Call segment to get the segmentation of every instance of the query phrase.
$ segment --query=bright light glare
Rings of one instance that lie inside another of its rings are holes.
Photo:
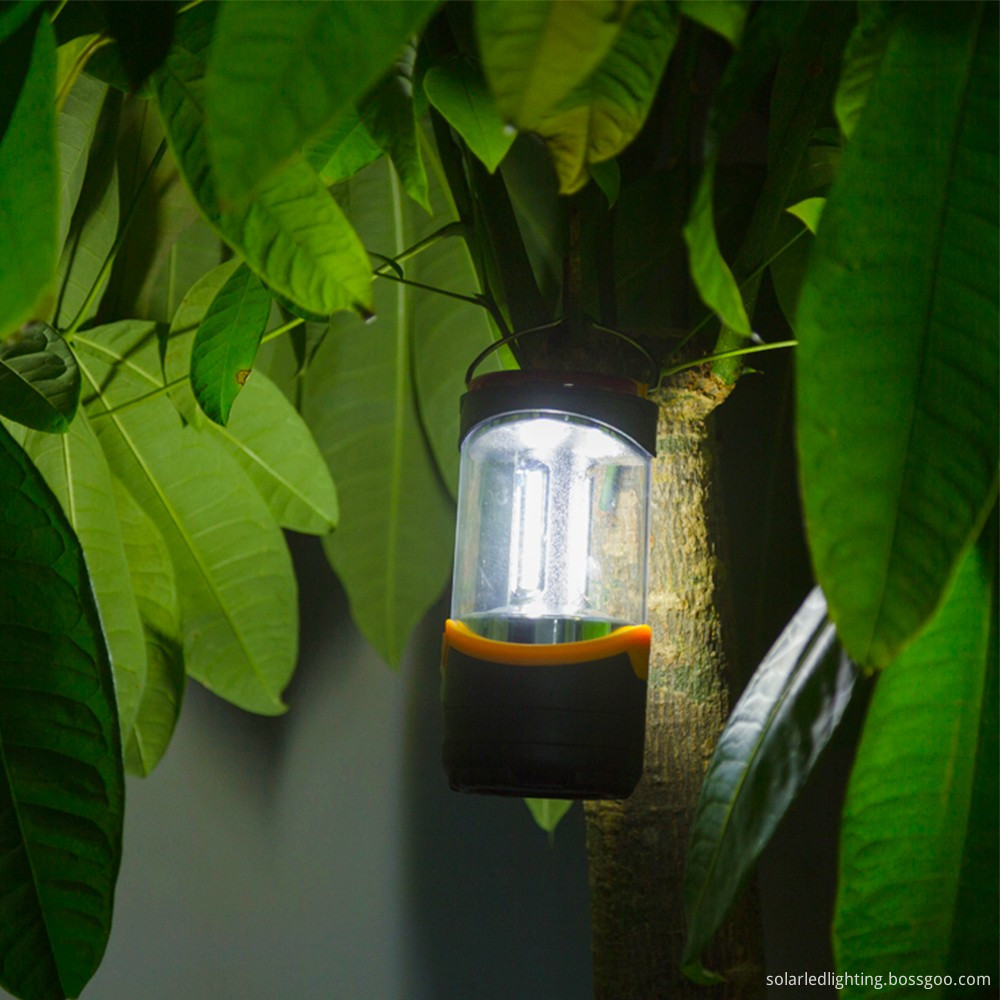
[[[537,596],[544,586],[543,565],[546,546],[546,507],[548,480],[548,471],[544,466],[536,464],[515,468],[508,584],[510,593],[516,601],[527,601]]]

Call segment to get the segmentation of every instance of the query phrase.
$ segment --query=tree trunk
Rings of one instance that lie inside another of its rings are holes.
[[[719,522],[713,495],[713,443],[708,416],[728,393],[728,387],[701,370],[685,373],[659,392],[658,454],[653,463],[648,624],[654,629],[648,696],[644,777],[628,801],[586,804],[594,966],[595,1000],[674,1000],[764,996],[756,903],[744,902],[720,933],[705,965],[728,976],[726,986],[708,988],[690,983],[680,971],[685,932],[682,883],[691,822],[706,767],[731,705],[725,585],[719,559]]]

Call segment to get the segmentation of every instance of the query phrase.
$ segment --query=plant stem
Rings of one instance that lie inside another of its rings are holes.
[[[685,370],[697,367],[703,364],[710,363],[720,360],[749,354],[797,346],[797,340],[788,340],[747,347],[718,353],[689,361],[667,368],[662,369],[660,375],[661,379]]]
[[[133,195],[117,235],[96,279],[79,311],[67,330],[62,331],[64,338],[70,342],[83,323],[89,310],[108,276],[118,253],[123,243],[135,214],[139,200],[146,186],[166,152],[167,144],[164,138],[157,149]]]
[[[396,256],[391,258],[386,258],[386,262],[374,270],[375,275],[381,277],[386,276],[383,269],[394,264],[398,265],[414,257],[443,239],[449,237],[463,234],[465,228],[461,222],[454,221],[443,226],[406,249]]]

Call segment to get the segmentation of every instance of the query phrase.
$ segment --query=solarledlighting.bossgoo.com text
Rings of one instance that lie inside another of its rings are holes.
[[[896,975],[890,972],[884,975],[840,973],[825,972],[820,974],[802,973],[782,973],[766,976],[766,985],[782,987],[821,986],[832,986],[839,990],[849,987],[868,987],[876,990],[905,986],[929,990],[942,986],[953,986],[974,988],[992,985],[990,975],[962,975],[955,977],[948,975]]]

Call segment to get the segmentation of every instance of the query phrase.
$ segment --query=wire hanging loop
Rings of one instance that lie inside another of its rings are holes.
[[[566,326],[565,320],[561,319],[553,322],[512,332],[494,341],[477,355],[470,364],[465,374],[465,385],[469,388],[475,376],[476,370],[485,359],[501,348],[525,336],[553,331]],[[587,331],[594,331],[612,336],[627,344],[640,354],[648,366],[651,377],[647,384],[652,390],[658,386],[660,379],[660,366],[647,349],[634,339],[620,331],[591,322],[586,320]]]

